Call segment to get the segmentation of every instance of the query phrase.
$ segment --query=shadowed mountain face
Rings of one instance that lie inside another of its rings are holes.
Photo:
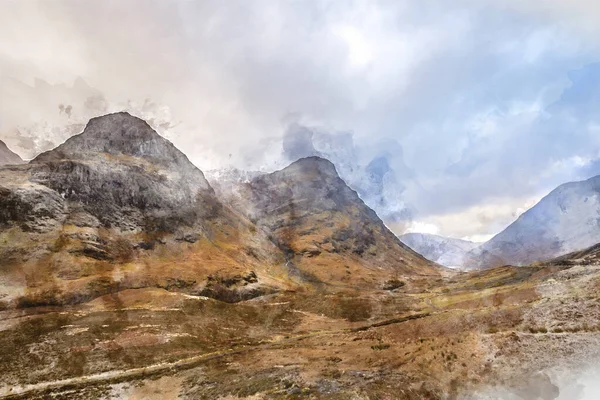
[[[571,252],[584,249],[600,242],[600,175],[584,181],[568,183],[560,186],[549,194],[533,207],[522,215],[512,224],[503,231],[484,244],[470,252],[468,255],[467,266],[478,268],[509,264],[516,265],[526,265],[534,262],[547,260]]]
[[[462,267],[464,263],[464,258],[467,253],[477,247],[479,244],[474,242],[458,239],[445,237],[437,235],[421,233],[408,233],[399,237],[401,241],[420,254],[429,259],[439,264],[449,267]]]
[[[3,141],[0,140],[0,165],[6,165],[17,164],[24,163],[20,156],[10,150]]]

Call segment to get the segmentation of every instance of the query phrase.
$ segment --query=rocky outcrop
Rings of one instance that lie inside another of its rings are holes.
[[[64,220],[66,212],[66,207],[64,199],[56,192],[42,185],[30,184],[17,186],[5,185],[0,186],[0,228],[7,228],[14,224],[18,225],[23,231],[45,232],[55,227]]]

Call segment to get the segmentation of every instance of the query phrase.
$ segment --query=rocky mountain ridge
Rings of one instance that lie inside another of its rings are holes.
[[[150,128],[145,122],[126,113],[118,113],[92,119],[81,134],[71,138],[54,150],[41,154],[28,164],[0,169],[0,255],[3,268],[0,288],[6,306],[70,303],[129,288],[153,286],[193,293],[202,293],[222,276],[246,276],[255,270],[261,272],[261,282],[255,281],[252,287],[261,286],[269,290],[274,285],[263,272],[265,268],[279,264],[283,257],[266,235],[255,230],[252,224],[238,216],[220,202],[201,172],[180,151]],[[240,298],[227,290],[222,293],[224,298]]]

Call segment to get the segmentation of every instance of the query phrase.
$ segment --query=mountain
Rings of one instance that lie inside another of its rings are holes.
[[[328,160],[315,156],[298,160],[282,170],[258,176],[243,186],[240,198],[248,199],[242,212],[261,229],[267,232],[286,255],[286,266],[314,282],[356,285],[363,287],[380,287],[385,285],[385,279],[404,275],[438,275],[439,267],[424,258],[399,241],[379,218],[339,176],[334,165]]]
[[[0,165],[4,165],[17,164],[24,163],[20,156],[10,150],[3,141],[0,140]]]
[[[479,268],[508,264],[515,265],[525,265],[538,261],[547,260],[568,253],[584,249],[600,242],[600,176],[596,176],[584,181],[567,183],[555,189],[503,231],[467,255],[469,267]]]
[[[143,121],[124,112],[91,119],[82,133],[26,164],[0,166],[0,398],[33,398],[357,398],[432,399],[455,398],[555,398],[561,381],[566,382],[566,394],[586,375],[577,366],[593,365],[599,356],[597,291],[600,267],[557,264],[520,267],[506,266],[470,272],[444,270],[404,245],[345,182],[331,162],[316,156],[303,158],[276,172],[256,175],[237,171],[215,177],[215,189],[185,155]],[[236,202],[221,197],[221,190],[228,181],[236,182]],[[484,395],[498,386],[505,395]],[[376,163],[374,170],[385,171],[384,163]],[[556,371],[572,372],[558,378]]]
[[[445,237],[437,235],[424,233],[407,233],[399,237],[401,241],[420,254],[428,259],[445,266],[450,267],[461,267],[464,262],[464,258],[465,254],[477,247],[479,243],[458,239]]]
[[[124,112],[91,119],[82,133],[71,138],[55,149],[40,155],[26,165],[10,166],[0,169],[0,258],[2,265],[0,280],[0,298],[9,306],[45,304],[69,304],[127,288],[158,287],[191,293],[217,296],[210,286],[232,277],[258,276],[243,292],[223,290],[221,294],[235,299],[250,290],[271,290],[270,279],[264,271],[281,263],[284,257],[274,244],[248,221],[238,216],[220,202],[202,173],[177,149],[142,120]]]

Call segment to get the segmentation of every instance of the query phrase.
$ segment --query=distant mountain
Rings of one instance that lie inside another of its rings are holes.
[[[0,165],[4,165],[19,164],[24,162],[20,156],[10,150],[3,141],[0,140]]]
[[[407,233],[399,237],[401,241],[426,258],[439,264],[449,267],[462,267],[464,263],[464,256],[470,251],[479,246],[479,243],[458,239],[445,237],[433,234],[419,233]]]
[[[507,264],[518,265],[525,265],[538,261],[547,260],[568,253],[584,249],[600,242],[600,175],[584,181],[567,183],[555,189],[503,231],[467,255],[467,265],[473,268],[489,267]]]

